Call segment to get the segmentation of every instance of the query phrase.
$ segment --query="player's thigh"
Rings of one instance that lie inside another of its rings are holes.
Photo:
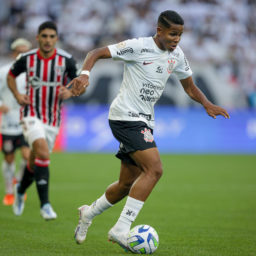
[[[48,143],[49,152],[53,152],[52,151],[54,147],[57,136],[59,132],[59,128],[58,127],[54,127],[46,125],[44,125],[44,126],[46,137],[47,145]]]
[[[119,183],[124,185],[128,187],[131,186],[141,173],[141,169],[136,166],[132,164],[127,163],[123,161],[121,161],[121,167],[119,179]]]
[[[36,157],[42,159],[49,159],[49,150],[47,142],[45,138],[39,138],[35,140],[32,145],[33,152],[34,152]]]
[[[135,161],[138,167],[139,167],[145,172],[151,171],[162,173],[162,165],[159,152],[156,146],[153,148],[146,149],[144,150],[140,150],[130,153],[131,158]]]
[[[27,161],[29,160],[30,148],[27,146],[22,146],[21,149],[21,154],[23,159]]]
[[[46,139],[45,131],[42,122],[38,118],[34,117],[25,117],[24,119],[23,117],[22,123],[21,121],[24,136],[30,147],[33,148],[33,145],[36,140],[41,139]]]

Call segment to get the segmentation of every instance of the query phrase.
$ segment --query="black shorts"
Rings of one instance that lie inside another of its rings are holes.
[[[2,150],[4,154],[9,154],[15,152],[17,148],[19,148],[25,146],[29,146],[27,142],[25,140],[23,135],[6,135],[2,134]]]
[[[139,121],[119,121],[109,120],[109,124],[111,129],[114,136],[120,143],[119,151],[116,155],[116,157],[127,163],[135,165],[137,164],[134,161],[130,156],[129,153],[134,152],[138,150],[144,150],[156,147],[156,144],[153,137],[153,130],[147,126],[145,122]]]

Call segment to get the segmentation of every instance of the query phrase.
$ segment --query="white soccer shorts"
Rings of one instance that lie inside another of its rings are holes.
[[[48,144],[49,151],[52,152],[55,142],[57,136],[59,131],[59,127],[53,127],[42,123],[42,121],[36,117],[26,117],[21,121],[24,136],[31,148],[33,143],[36,139],[45,138]]]

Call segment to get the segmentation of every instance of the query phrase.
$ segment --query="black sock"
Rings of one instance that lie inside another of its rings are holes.
[[[18,193],[20,194],[24,194],[27,188],[31,185],[34,180],[34,172],[33,170],[29,168],[28,163],[25,167],[25,169],[23,173],[23,175],[18,188]]]
[[[36,158],[35,161],[35,169],[34,167],[36,185],[39,197],[41,204],[41,208],[44,204],[49,203],[48,195],[49,177],[49,168],[48,166],[50,161],[48,160],[40,159]]]

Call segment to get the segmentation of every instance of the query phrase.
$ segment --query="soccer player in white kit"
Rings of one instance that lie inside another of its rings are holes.
[[[85,240],[88,228],[91,224],[94,217],[128,196],[126,203],[117,222],[108,233],[109,240],[117,243],[122,247],[128,250],[127,235],[133,222],[139,213],[144,203],[161,176],[163,171],[159,153],[153,137],[154,119],[154,105],[160,97],[164,89],[169,76],[173,73],[178,77],[186,93],[194,100],[202,104],[208,115],[214,118],[219,114],[229,119],[229,115],[226,110],[211,103],[192,81],[192,72],[184,54],[178,44],[182,36],[184,22],[182,18],[177,12],[167,10],[159,15],[156,36],[129,40],[113,45],[94,50],[88,53],[82,68],[80,76],[71,81],[73,95],[78,96],[89,84],[89,77],[90,71],[98,59],[111,58],[124,61],[124,69],[122,85],[118,94],[110,106],[109,117],[109,123],[113,134],[120,143],[119,151],[116,156],[121,159],[121,167],[119,180],[107,187],[105,193],[89,206],[85,204],[79,208],[80,216],[79,223],[76,229],[75,236],[77,243],[81,243]]]
[[[0,131],[1,131],[3,144],[2,145],[2,150],[4,155],[4,159],[2,163],[2,171],[5,184],[5,195],[3,199],[3,205],[13,205],[14,200],[13,182],[16,178],[18,182],[21,178],[24,169],[29,156],[29,147],[25,140],[22,132],[22,128],[20,124],[20,106],[17,102],[7,85],[7,75],[11,66],[12,66],[13,62],[12,62],[5,65],[0,68],[0,112],[2,113],[2,117]],[[28,51],[31,47],[31,43],[25,39],[19,38],[14,40],[11,46],[12,53],[11,56],[14,59],[20,54]],[[17,175],[17,179],[15,176],[15,151],[20,147],[22,157],[20,165],[20,169]],[[17,79],[17,85],[18,89],[21,93],[25,92],[26,82],[25,74],[21,74]]]

